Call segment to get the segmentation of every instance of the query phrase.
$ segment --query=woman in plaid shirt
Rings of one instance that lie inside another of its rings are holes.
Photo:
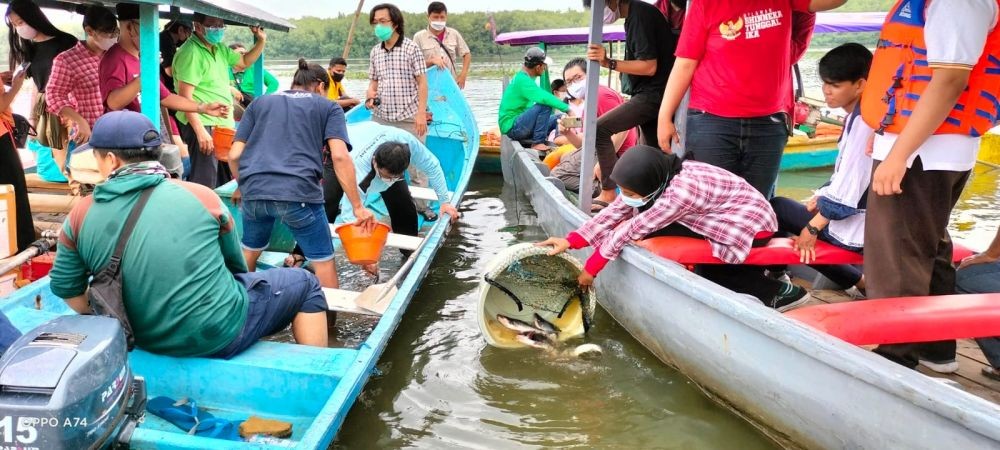
[[[611,177],[620,187],[621,195],[604,210],[564,238],[553,237],[537,245],[553,247],[551,256],[567,250],[592,246],[596,249],[587,261],[578,281],[583,288],[588,289],[597,275],[609,261],[617,257],[629,242],[655,236],[684,236],[704,238],[710,241],[714,256],[729,264],[723,265],[704,265],[697,268],[696,273],[722,286],[738,292],[753,295],[766,305],[782,312],[808,300],[808,292],[803,288],[765,277],[762,267],[741,265],[752,247],[764,245],[777,229],[777,219],[767,200],[744,180],[723,169],[700,162],[682,160],[650,146],[639,145],[625,152],[614,168]]]
[[[86,40],[77,42],[75,46],[56,56],[53,62],[52,70],[45,93],[48,112],[58,115],[67,126],[75,125],[78,131],[72,140],[78,144],[87,142],[91,133],[91,128],[104,111],[104,107],[99,85],[98,72],[99,63],[106,50],[117,42],[119,31],[117,19],[113,12],[104,6],[92,5],[86,9],[83,21]]]

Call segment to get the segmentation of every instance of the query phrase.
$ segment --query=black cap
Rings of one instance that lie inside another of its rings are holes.
[[[116,14],[119,21],[139,20],[140,17],[139,6],[138,4],[128,3],[118,3],[116,6]]]
[[[536,66],[541,64],[545,64],[552,65],[552,59],[547,56],[545,51],[538,47],[530,47],[526,52],[524,57],[524,61],[526,65],[532,66]]]

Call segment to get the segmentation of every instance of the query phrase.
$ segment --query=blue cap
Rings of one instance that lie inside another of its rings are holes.
[[[130,149],[159,147],[162,143],[159,131],[146,116],[136,112],[124,110],[105,113],[94,124],[88,147],[102,149]]]

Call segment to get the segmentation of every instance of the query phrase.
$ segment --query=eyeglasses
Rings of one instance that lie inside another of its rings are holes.
[[[585,79],[586,75],[585,73],[582,73],[575,76],[573,78],[565,79],[566,84],[570,84],[581,81]]]
[[[389,19],[382,19],[380,20],[375,20],[371,21],[371,25],[391,25],[393,20]]]
[[[388,177],[383,176],[382,172],[377,165],[373,164],[373,169],[375,170],[378,177],[380,179],[384,182],[389,185],[393,184],[403,179],[403,175]]]

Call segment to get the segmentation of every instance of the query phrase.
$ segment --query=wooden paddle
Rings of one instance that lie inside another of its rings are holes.
[[[386,300],[392,298],[398,291],[396,285],[403,276],[407,274],[417,259],[428,240],[425,236],[420,244],[413,252],[391,279],[384,283],[374,284],[365,289],[355,300],[355,304],[359,307],[381,315],[383,314],[391,302]],[[438,220],[449,220],[450,216],[445,214]]]

